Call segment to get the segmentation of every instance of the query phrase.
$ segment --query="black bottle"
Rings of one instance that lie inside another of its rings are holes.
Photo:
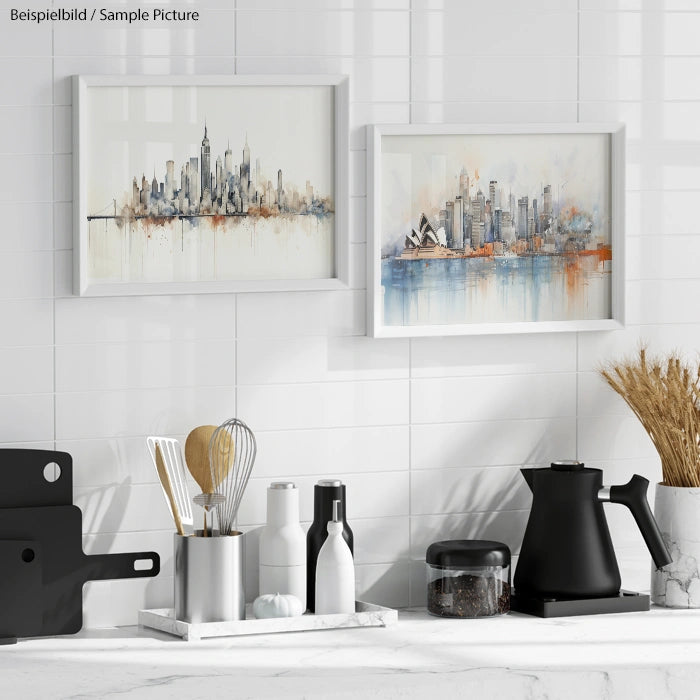
[[[315,588],[317,559],[320,550],[328,535],[327,527],[329,521],[333,519],[333,500],[340,500],[343,526],[343,536],[351,551],[354,555],[353,545],[354,541],[352,531],[346,521],[346,486],[338,479],[325,479],[319,481],[314,488],[314,519],[307,533],[307,607],[313,613],[315,609]]]

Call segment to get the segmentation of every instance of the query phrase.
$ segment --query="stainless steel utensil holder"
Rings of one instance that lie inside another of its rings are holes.
[[[245,620],[245,600],[243,571],[244,553],[244,533],[238,533],[225,536],[188,536],[174,535],[175,571],[174,581],[175,619],[190,623],[221,622]]]

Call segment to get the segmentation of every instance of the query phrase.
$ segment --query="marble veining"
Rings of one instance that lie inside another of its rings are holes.
[[[655,607],[649,612],[545,620],[513,613],[495,618],[476,620],[442,619],[429,616],[424,609],[400,610],[398,624],[383,629],[370,627],[208,639],[192,644],[154,630],[135,627],[85,631],[76,636],[27,640],[0,650],[0,670],[4,686],[23,700],[117,698],[124,700],[225,697],[229,699],[305,698],[310,700],[371,698],[378,700],[470,697],[536,698],[541,700],[597,698],[633,700],[644,698],[677,700],[696,699],[700,680],[700,610],[673,610]]]
[[[396,610],[363,602],[357,600],[355,614],[307,615],[279,618],[256,619],[253,614],[251,605],[246,605],[246,619],[228,622],[211,622],[194,624],[177,620],[173,609],[139,610],[139,625],[178,636],[187,641],[194,641],[206,638],[249,635],[360,627],[383,627],[395,624],[398,618]]]
[[[700,608],[700,576],[698,564],[700,560],[700,489],[657,485],[654,512],[663,538],[672,556],[672,563],[659,570],[652,569],[651,582],[651,595],[654,603],[672,608]]]
[[[698,570],[698,559],[686,551],[682,551],[680,543],[664,535],[664,539],[674,561],[669,565],[660,570],[653,570],[652,575],[652,593],[653,599],[656,604],[674,608],[700,608],[700,574]]]

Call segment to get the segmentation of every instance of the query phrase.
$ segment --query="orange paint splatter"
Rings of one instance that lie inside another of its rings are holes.
[[[575,217],[584,214],[579,208],[574,205],[568,205],[562,209],[561,214],[562,219],[566,221],[572,221]]]
[[[612,260],[612,249],[610,245],[604,245],[594,249],[586,249],[574,252],[565,252],[564,254],[568,256],[585,256],[596,257],[599,263],[603,263]]]
[[[142,226],[147,229],[153,226],[164,228],[167,224],[168,225],[178,217],[172,216],[163,216],[153,217],[149,216],[141,219]]]
[[[580,290],[580,285],[582,277],[581,272],[581,266],[577,254],[567,254],[565,269],[567,294],[570,299],[576,296]]]

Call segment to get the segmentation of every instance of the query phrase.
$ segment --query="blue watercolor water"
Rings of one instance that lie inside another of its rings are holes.
[[[610,292],[611,277],[594,255],[573,261],[565,256],[549,256],[541,255],[506,258],[468,258],[420,260],[383,259],[381,266],[382,284],[384,295],[384,324],[393,326],[538,321],[552,321],[611,318]]]

